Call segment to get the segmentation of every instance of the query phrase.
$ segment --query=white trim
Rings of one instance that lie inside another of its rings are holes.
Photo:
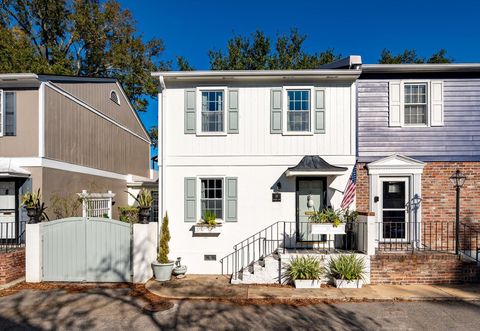
[[[196,88],[196,127],[196,136],[227,136],[228,118],[227,114],[228,98],[228,87],[224,86],[201,86]],[[206,132],[202,131],[202,91],[222,91],[224,96],[223,101],[223,131]]]
[[[104,114],[89,105],[72,95],[67,92],[56,85],[50,82],[46,82],[45,85],[51,88],[55,91],[59,93],[78,104],[90,111],[120,128],[129,133],[146,142],[150,144],[150,141],[141,136],[124,126],[120,124]]]
[[[343,171],[296,171],[288,170],[286,171],[286,175],[287,177],[294,176],[341,176],[345,174],[346,174],[347,170]]]
[[[38,156],[40,157],[44,157],[45,155],[45,84],[43,81],[40,85],[38,93],[39,120],[38,121]]]
[[[313,99],[315,90],[314,86],[308,85],[310,86],[282,86],[282,96],[283,100],[282,105],[283,106],[282,113],[282,117],[283,121],[282,126],[282,135],[287,136],[307,136],[314,135],[314,120]],[[309,127],[310,131],[288,131],[287,127],[288,125],[288,91],[293,91],[296,90],[303,90],[301,91],[309,90],[309,112],[310,118]],[[325,97],[325,103],[326,101],[326,95]]]
[[[196,176],[197,185],[196,186],[197,190],[196,195],[198,197],[198,201],[196,201],[197,209],[197,214],[199,218],[196,222],[198,223],[202,218],[201,213],[201,181],[204,179],[221,179],[222,181],[222,213],[224,218],[218,218],[216,219],[217,223],[224,223],[225,221],[225,217],[226,209],[225,211],[226,203],[225,192],[226,180],[226,176],[224,175],[199,175],[201,176]]]
[[[376,161],[368,164],[367,165],[369,175],[380,175],[403,174],[422,174],[425,163],[402,155],[394,154],[390,156]]]
[[[4,93],[2,89],[0,89],[0,137],[3,137],[4,133],[4,122],[5,118],[4,113],[5,115],[4,108]]]
[[[137,121],[145,134],[148,138],[150,141],[150,137],[144,126],[139,117],[137,113],[134,109],[129,99],[126,95],[122,87],[118,81],[116,81],[116,85],[117,85],[122,95],[126,101],[127,104],[137,120]]]
[[[5,158],[14,160],[17,165],[21,167],[43,167],[66,171],[70,172],[74,172],[97,176],[123,180],[127,181],[129,175],[125,175],[103,170],[73,164],[44,158],[36,157],[26,157],[24,158],[21,157],[17,158]]]

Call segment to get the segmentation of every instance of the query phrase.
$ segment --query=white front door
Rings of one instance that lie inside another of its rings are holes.
[[[380,179],[379,198],[379,217],[380,237],[382,242],[403,242],[408,240],[409,216],[407,205],[409,198],[409,177],[384,177]]]

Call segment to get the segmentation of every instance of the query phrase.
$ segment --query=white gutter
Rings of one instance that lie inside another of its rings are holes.
[[[34,80],[38,79],[38,75],[31,73],[13,73],[11,74],[0,74],[0,80],[4,81],[21,80]]]
[[[344,70],[340,69],[334,70],[315,69],[311,70],[242,70],[240,71],[236,70],[218,71],[214,70],[208,71],[178,71],[158,72],[154,72],[150,75],[157,77],[161,77],[173,79],[190,78],[252,78],[256,77],[267,78],[282,78],[307,77],[328,78],[349,77],[353,78],[361,74],[361,69]]]
[[[428,72],[475,72],[480,71],[480,63],[451,63],[447,64],[366,64],[362,65],[363,73],[389,73]]]
[[[166,145],[165,140],[166,136],[165,131],[166,125],[165,125],[166,116],[166,112],[164,108],[164,92],[166,89],[166,85],[163,76],[159,76],[160,88],[158,95],[158,117],[160,122],[158,126],[160,133],[158,139],[160,139],[160,143],[158,145],[160,149],[160,153],[161,167],[161,180],[159,180],[161,199],[161,205],[159,219],[159,224],[163,218],[166,212],[166,188],[165,190],[166,182],[166,166],[165,162],[166,158],[165,147]],[[159,228],[157,232],[159,234]]]

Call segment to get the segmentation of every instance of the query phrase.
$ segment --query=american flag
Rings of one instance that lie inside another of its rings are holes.
[[[343,199],[341,203],[341,209],[347,209],[351,204],[354,200],[356,191],[356,182],[357,178],[356,173],[356,163],[352,171],[351,177],[350,177],[345,190]]]

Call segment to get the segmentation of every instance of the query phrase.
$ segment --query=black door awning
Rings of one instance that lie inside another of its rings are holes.
[[[318,155],[312,155],[308,156],[304,156],[300,162],[296,166],[288,168],[286,172],[286,176],[333,176],[343,175],[348,169],[347,167],[342,167],[331,165]]]

